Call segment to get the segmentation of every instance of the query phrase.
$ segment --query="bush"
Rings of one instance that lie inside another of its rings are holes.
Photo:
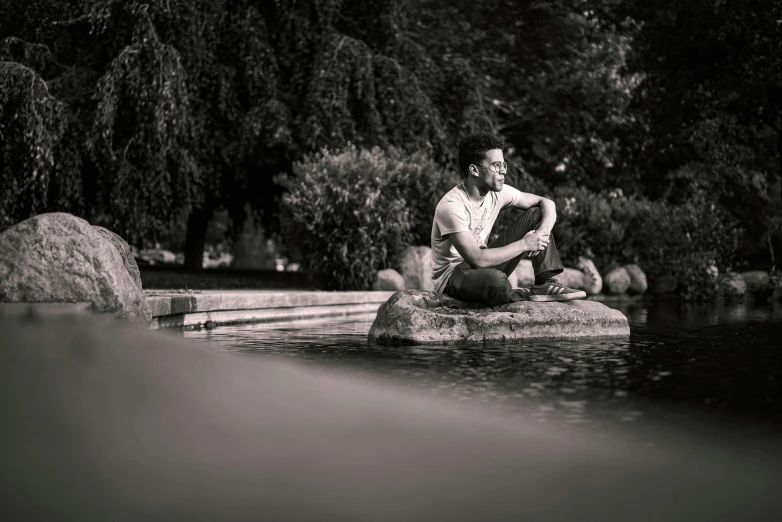
[[[282,176],[279,181],[288,189],[281,202],[281,224],[287,247],[304,268],[320,278],[325,287],[331,289],[368,289],[373,283],[377,270],[394,266],[403,248],[410,244],[428,244],[435,206],[441,197],[460,180],[441,169],[423,153],[407,155],[396,149],[361,150],[351,145],[339,152],[323,150],[294,165],[294,176]],[[597,193],[584,188],[559,187],[552,193],[558,209],[558,220],[555,230],[558,248],[564,264],[574,266],[581,255],[591,257],[602,271],[627,263],[638,263],[652,280],[661,274],[672,274],[678,277],[680,295],[687,300],[712,297],[717,290],[714,266],[722,273],[734,266],[740,232],[734,220],[712,198],[710,193],[696,186],[679,204],[625,195],[619,189]],[[523,172],[510,173],[510,184],[523,191],[546,195],[546,187]],[[514,212],[502,212],[497,228],[516,217]]]
[[[726,212],[703,191],[694,191],[688,199],[677,205],[662,200],[653,202],[641,197],[626,196],[619,190],[595,193],[583,188],[559,188],[554,192],[559,216],[555,230],[559,251],[565,264],[574,264],[580,254],[589,257],[603,270],[626,263],[638,263],[651,279],[666,273],[676,275],[680,281],[679,292],[686,299],[698,299],[711,297],[718,291],[712,266],[723,272],[735,263],[740,230]]]
[[[633,228],[630,222],[633,215],[641,214],[643,210],[633,199],[591,192],[585,188],[560,188],[555,189],[554,198],[557,208],[557,223],[554,230],[561,259],[567,264],[575,264],[579,256],[585,256],[594,260],[597,266],[604,270],[613,265],[632,260],[634,252],[628,242],[628,230]]]
[[[696,191],[679,205],[661,202],[653,206],[654,211],[643,228],[636,233],[635,241],[650,266],[650,274],[654,277],[665,271],[677,276],[679,280],[679,294],[686,299],[700,299],[713,297],[718,290],[716,274],[712,267],[723,273],[735,266],[741,229],[725,209],[713,201],[711,195],[703,191]]]
[[[293,166],[294,176],[281,176],[278,180],[288,191],[282,198],[280,219],[283,238],[292,256],[299,259],[303,268],[317,276],[326,288],[338,290],[362,290],[370,288],[374,281],[377,270],[391,267],[404,247],[411,243],[414,211],[407,204],[405,191],[411,186],[406,180],[417,173],[421,167],[393,150],[386,152],[378,148],[362,151],[351,145],[340,152],[332,152],[326,149],[308,156]]]
[[[389,187],[399,192],[407,203],[407,208],[411,211],[412,235],[411,244],[430,246],[431,242],[431,233],[436,206],[445,193],[462,181],[456,173],[442,168],[424,153],[420,152],[407,156],[397,149],[391,148],[385,153],[387,158],[395,165],[394,171],[387,174]]]

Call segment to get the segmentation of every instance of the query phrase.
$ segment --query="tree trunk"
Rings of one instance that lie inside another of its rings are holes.
[[[188,217],[185,243],[184,250],[184,268],[188,270],[202,270],[203,266],[203,254],[205,247],[207,228],[212,214],[211,210],[197,209],[192,209]]]

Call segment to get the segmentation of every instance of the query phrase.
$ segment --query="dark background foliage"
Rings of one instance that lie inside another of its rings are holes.
[[[590,253],[605,264],[635,260],[648,263],[650,272],[690,266],[674,234],[700,238],[695,273],[712,260],[722,268],[772,267],[781,243],[782,105],[782,5],[773,0],[663,2],[655,0],[165,0],[30,0],[24,3],[0,0],[0,228],[43,211],[66,210],[117,231],[135,245],[182,242],[186,267],[200,268],[209,223],[216,212],[227,211],[237,232],[250,211],[271,235],[281,232],[280,204],[295,184],[292,178],[326,146],[335,156],[350,143],[358,150],[392,151],[421,166],[403,180],[388,173],[389,190],[399,193],[414,216],[423,216],[453,176],[456,142],[473,131],[489,130],[505,137],[514,187],[554,197],[562,207],[568,197],[598,217],[562,217],[560,235],[570,236],[565,257]],[[429,217],[410,223],[410,242],[428,244]],[[610,205],[604,221],[600,209]]]

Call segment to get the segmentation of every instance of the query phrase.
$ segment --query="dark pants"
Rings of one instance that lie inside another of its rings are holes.
[[[546,249],[535,256],[530,257],[530,252],[525,252],[503,264],[488,268],[474,269],[465,261],[456,266],[443,293],[462,301],[477,302],[495,306],[524,299],[512,290],[508,277],[516,268],[523,257],[531,259],[537,283],[563,272],[563,267],[558,254],[552,233]],[[526,233],[538,227],[542,217],[539,207],[531,207],[520,214],[513,224],[488,246],[488,248],[498,248],[522,239]]]

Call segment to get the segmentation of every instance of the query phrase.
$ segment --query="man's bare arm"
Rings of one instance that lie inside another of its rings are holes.
[[[537,230],[538,233],[548,239],[552,229],[556,221],[556,207],[554,202],[547,198],[533,194],[522,192],[520,197],[515,206],[516,208],[527,209],[534,206],[538,206],[541,210],[541,222]],[[537,256],[540,252],[532,252],[529,256]]]
[[[527,209],[531,207],[538,206],[541,210],[542,219],[541,223],[538,227],[537,232],[542,235],[546,235],[550,234],[556,221],[556,207],[554,202],[547,198],[533,194],[522,192],[520,197],[516,204],[516,208]]]
[[[478,246],[475,238],[471,232],[459,232],[450,234],[450,240],[463,259],[473,268],[488,268],[504,263],[527,251],[537,251],[544,250],[548,244],[548,238],[533,230],[529,232],[520,240],[502,247],[482,249]]]

